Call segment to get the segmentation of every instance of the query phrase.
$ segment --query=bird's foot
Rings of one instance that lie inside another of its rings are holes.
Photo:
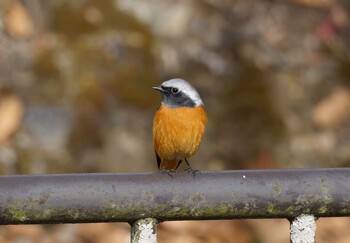
[[[196,174],[197,173],[201,174],[201,171],[199,170],[195,170],[191,167],[189,165],[187,169],[184,170],[188,172],[188,173],[192,173],[193,175],[194,178]]]
[[[161,171],[163,174],[167,174],[168,175],[172,178],[173,178],[173,173],[174,175],[175,171],[174,169],[168,170],[167,171],[164,167]]]

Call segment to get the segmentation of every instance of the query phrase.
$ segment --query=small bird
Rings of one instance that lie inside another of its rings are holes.
[[[157,160],[158,169],[168,173],[175,172],[184,159],[188,167],[186,170],[194,174],[198,170],[193,170],[186,159],[196,153],[201,143],[204,134],[207,121],[207,117],[204,105],[196,89],[183,79],[176,78],[164,82],[159,86],[152,88],[161,92],[162,99],[161,106],[155,114],[153,122],[153,131],[154,147]]]

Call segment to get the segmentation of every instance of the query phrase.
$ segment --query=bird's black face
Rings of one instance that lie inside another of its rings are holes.
[[[163,85],[159,87],[155,87],[153,88],[161,92],[162,96],[162,103],[167,106],[171,108],[190,107],[192,108],[196,106],[195,102],[187,95],[176,87],[171,87],[163,86]]]

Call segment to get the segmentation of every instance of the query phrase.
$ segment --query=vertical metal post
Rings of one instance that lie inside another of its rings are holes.
[[[291,237],[291,242],[294,243],[314,243],[315,241],[316,222],[316,218],[312,215],[307,215],[303,214],[295,218],[291,223],[290,233]]]
[[[131,243],[156,243],[157,241],[156,228],[157,220],[152,218],[148,218],[144,219],[141,219],[133,223],[131,231]]]

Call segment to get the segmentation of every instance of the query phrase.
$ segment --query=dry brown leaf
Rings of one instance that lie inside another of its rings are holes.
[[[11,37],[16,38],[26,38],[30,37],[33,33],[34,28],[32,20],[27,11],[21,3],[17,1],[13,1],[9,7],[7,12],[5,16],[4,22],[6,30]]]
[[[325,243],[329,242],[336,243],[343,243],[350,242],[350,230],[349,232],[350,224],[350,218],[348,217],[341,217],[337,218],[321,218],[317,220],[316,241],[316,242],[321,243]]]
[[[350,91],[344,88],[340,88],[335,90],[328,96],[322,100],[316,106],[313,111],[312,118],[313,123],[317,126],[323,128],[334,128],[341,124],[350,114]]]
[[[0,97],[0,145],[5,144],[9,141],[11,137],[14,133],[19,127],[21,123],[23,114],[23,105],[21,101],[17,96],[13,94],[8,94],[10,95],[5,95],[4,97]]]
[[[236,243],[247,243],[252,241],[252,237],[250,231],[241,224],[240,221],[234,220],[215,220],[213,221],[191,221],[165,222],[158,225],[158,236],[159,242],[169,242],[173,243],[184,242],[194,243],[201,242],[215,243],[219,242]]]
[[[42,226],[38,225],[8,225],[10,226],[6,226],[5,228],[7,232],[8,236],[17,237],[22,237],[30,239],[33,241],[35,241],[39,239],[44,233]]]

